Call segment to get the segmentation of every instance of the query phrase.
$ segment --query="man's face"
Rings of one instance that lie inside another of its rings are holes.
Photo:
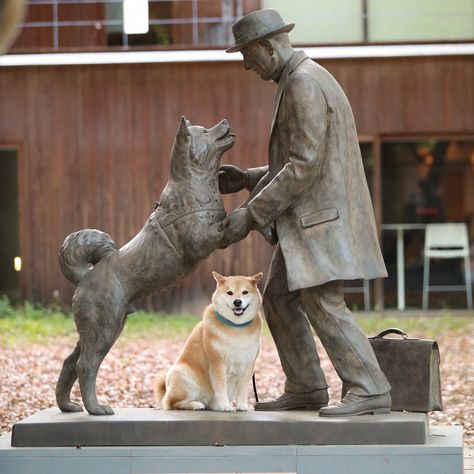
[[[266,47],[260,43],[253,43],[241,50],[244,62],[244,68],[247,70],[252,70],[258,74],[263,80],[270,80],[275,71],[276,67],[274,58]]]

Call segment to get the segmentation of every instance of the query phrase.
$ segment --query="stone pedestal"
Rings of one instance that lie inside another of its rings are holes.
[[[57,409],[51,407],[13,425],[12,446],[19,447],[116,446],[207,446],[224,445],[228,446],[255,445],[367,445],[425,444],[430,426],[426,414],[393,412],[389,415],[330,418],[319,417],[318,413],[309,411],[257,412],[167,411],[131,408],[116,409],[116,414],[112,416],[92,416],[85,413],[62,413]]]
[[[348,472],[352,474],[397,474],[404,473],[431,474],[462,474],[462,428],[458,426],[429,428],[426,415],[409,413],[393,413],[389,415],[330,419],[320,418],[315,412],[263,412],[229,413],[172,411],[166,412],[150,409],[119,409],[114,417],[93,417],[86,414],[62,414],[56,409],[47,409],[14,425],[13,435],[0,436],[0,473],[5,474],[85,474],[230,473],[234,472],[320,474]]]

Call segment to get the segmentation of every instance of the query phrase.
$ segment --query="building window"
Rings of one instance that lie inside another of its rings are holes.
[[[162,48],[176,47],[182,49],[212,47],[225,47],[232,42],[231,26],[241,16],[260,7],[259,0],[148,0],[149,16],[149,31],[145,34],[125,35],[124,30],[123,7],[122,0],[29,0],[26,20],[21,33],[10,51],[38,51],[61,49],[101,50],[117,47],[149,47]]]
[[[406,300],[407,306],[420,307],[422,290],[423,274],[424,225],[430,223],[467,223],[471,250],[471,260],[474,256],[474,166],[474,140],[464,139],[441,140],[437,139],[424,139],[426,140],[388,142],[382,144],[382,190],[383,226],[398,224],[417,224],[411,229],[405,225],[404,238],[404,249]],[[397,234],[392,231],[383,231],[383,253],[387,265],[389,276],[385,283],[385,298],[387,306],[396,306],[397,270]],[[432,285],[464,285],[463,261],[459,259],[442,259],[432,262]],[[465,308],[466,300],[462,293],[452,292],[430,293],[430,299],[435,307],[451,307]]]
[[[294,44],[372,43],[383,42],[444,41],[461,40],[468,41],[474,39],[474,2],[470,0],[457,0],[450,2],[443,0],[315,0],[309,2],[304,0],[263,0],[262,5],[266,8],[276,8],[287,22],[295,22],[297,26],[290,35]]]
[[[27,18],[20,35],[10,52],[78,49],[85,50],[101,50],[113,48],[176,48],[183,49],[216,47],[223,48],[232,43],[231,25],[241,16],[260,8],[277,8],[286,22],[295,22],[298,26],[289,34],[294,45],[336,44],[346,43],[361,44],[383,42],[444,41],[472,41],[474,37],[474,2],[470,0],[458,0],[451,2],[440,0],[330,0],[294,0],[290,2],[286,0],[148,0],[149,12],[149,30],[147,34],[124,35],[122,0],[26,0],[28,7]]]

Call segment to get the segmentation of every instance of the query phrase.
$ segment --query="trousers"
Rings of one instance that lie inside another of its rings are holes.
[[[282,367],[286,377],[285,392],[292,393],[303,393],[327,388],[327,383],[320,365],[320,361],[311,328],[311,325],[325,349],[340,379],[347,384],[351,393],[362,396],[378,395],[390,391],[390,384],[381,370],[368,339],[357,324],[352,314],[345,304],[342,281],[331,281],[322,285],[293,291],[288,290],[285,262],[279,245],[276,246],[263,295],[263,305],[266,320],[276,345]]]

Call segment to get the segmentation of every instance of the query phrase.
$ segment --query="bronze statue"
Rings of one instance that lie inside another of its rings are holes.
[[[219,160],[224,152],[233,146],[234,138],[226,119],[210,129],[192,125],[182,117],[171,154],[170,178],[153,212],[140,232],[129,242],[119,249],[109,235],[97,230],[87,229],[68,235],[60,251],[60,266],[65,276],[76,285],[72,306],[79,339],[74,351],[65,359],[56,388],[56,398],[59,408],[66,412],[80,411],[82,407],[70,401],[70,390],[78,377],[83,402],[87,411],[94,415],[109,415],[114,413],[109,406],[99,404],[96,395],[96,379],[99,366],[120,334],[132,309],[131,303],[138,298],[173,285],[191,271],[196,264],[222,245],[222,232],[218,230],[219,223],[226,215],[218,186]]]
[[[221,166],[219,177],[221,192],[234,192],[247,187],[251,194],[247,204],[231,213],[220,226],[226,230],[223,246],[242,240],[256,224],[263,229],[273,225],[279,242],[274,253],[264,293],[264,310],[286,376],[285,391],[277,400],[255,405],[258,410],[320,409],[320,416],[340,416],[389,412],[391,405],[390,386],[379,366],[368,340],[356,323],[344,300],[342,280],[379,278],[387,275],[377,238],[374,216],[363,167],[354,119],[348,99],[339,85],[329,72],[302,53],[292,48],[287,34],[295,24],[285,24],[276,10],[268,9],[253,12],[237,21],[232,28],[236,44],[227,52],[242,52],[245,70],[253,70],[264,80],[272,80],[278,84],[274,104],[270,137],[268,166],[243,170],[231,165]],[[322,342],[339,376],[349,388],[349,392],[334,406],[329,406],[326,380],[320,366],[310,324]]]

